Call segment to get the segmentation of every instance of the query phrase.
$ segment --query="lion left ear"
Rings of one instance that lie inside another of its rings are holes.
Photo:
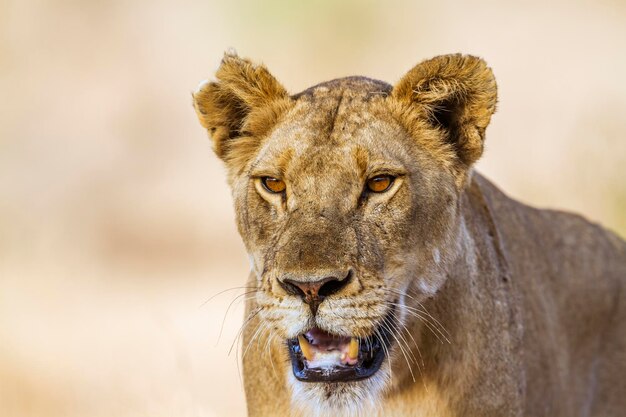
[[[251,152],[258,144],[258,138],[271,128],[288,106],[290,100],[287,92],[263,65],[256,65],[246,59],[240,58],[235,52],[227,52],[224,57],[216,73],[216,82],[204,82],[192,95],[194,107],[200,122],[208,131],[213,140],[215,153],[226,162],[245,161]]]
[[[454,54],[436,57],[418,64],[403,77],[392,90],[391,96],[409,107],[409,113],[413,113],[413,120],[426,118],[430,124],[441,130],[462,164],[467,168],[477,161],[482,154],[485,130],[496,107],[497,95],[496,81],[491,70],[481,58],[467,55]]]

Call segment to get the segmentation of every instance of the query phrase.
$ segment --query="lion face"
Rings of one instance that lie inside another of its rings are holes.
[[[285,378],[291,380],[294,394],[304,400],[337,408],[354,403],[354,398],[372,397],[390,382],[393,368],[404,361],[409,365],[415,339],[405,331],[409,322],[417,317],[420,303],[438,290],[445,280],[445,265],[455,254],[454,240],[459,228],[458,199],[470,167],[482,150],[482,137],[495,103],[495,82],[483,62],[473,57],[450,56],[417,66],[393,88],[382,82],[354,77],[324,83],[291,97],[263,67],[257,67],[233,55],[226,56],[218,73],[218,83],[204,84],[193,97],[201,122],[212,133],[217,153],[227,164],[237,215],[238,228],[251,258],[257,284],[251,313],[263,324],[257,331],[271,334],[292,364]]]

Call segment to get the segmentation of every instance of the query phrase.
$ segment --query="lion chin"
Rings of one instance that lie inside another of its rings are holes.
[[[626,243],[610,232],[575,215],[531,208],[506,196],[472,168],[483,152],[486,129],[496,108],[497,88],[493,72],[481,58],[460,54],[439,56],[416,65],[394,85],[363,77],[348,77],[322,83],[293,96],[263,67],[231,53],[225,55],[213,81],[202,83],[192,97],[197,116],[212,138],[215,152],[225,163],[235,205],[237,225],[253,265],[245,290],[246,302],[242,349],[244,383],[249,416],[589,416],[602,417],[624,415],[626,402]]]
[[[365,380],[349,382],[335,382],[303,383],[299,381],[291,374],[287,375],[288,384],[292,387],[291,406],[294,411],[303,415],[364,415],[377,409],[380,403],[378,400],[389,383],[389,372],[384,365],[376,374]]]

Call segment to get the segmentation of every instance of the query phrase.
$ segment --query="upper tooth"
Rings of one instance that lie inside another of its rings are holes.
[[[299,335],[298,338],[299,344],[302,352],[305,358],[309,361],[313,360],[313,353],[311,347],[309,343],[303,335]]]
[[[356,359],[358,358],[359,348],[359,342],[357,338],[353,337],[352,337],[350,342],[348,351],[348,355],[350,359]]]

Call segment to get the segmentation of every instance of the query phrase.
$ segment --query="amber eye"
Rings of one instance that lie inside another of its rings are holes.
[[[393,183],[395,178],[389,175],[379,175],[368,179],[367,184],[367,189],[372,192],[381,193],[386,191],[390,188]]]
[[[282,193],[286,188],[285,182],[279,179],[271,177],[262,177],[261,181],[265,189],[272,193]]]

